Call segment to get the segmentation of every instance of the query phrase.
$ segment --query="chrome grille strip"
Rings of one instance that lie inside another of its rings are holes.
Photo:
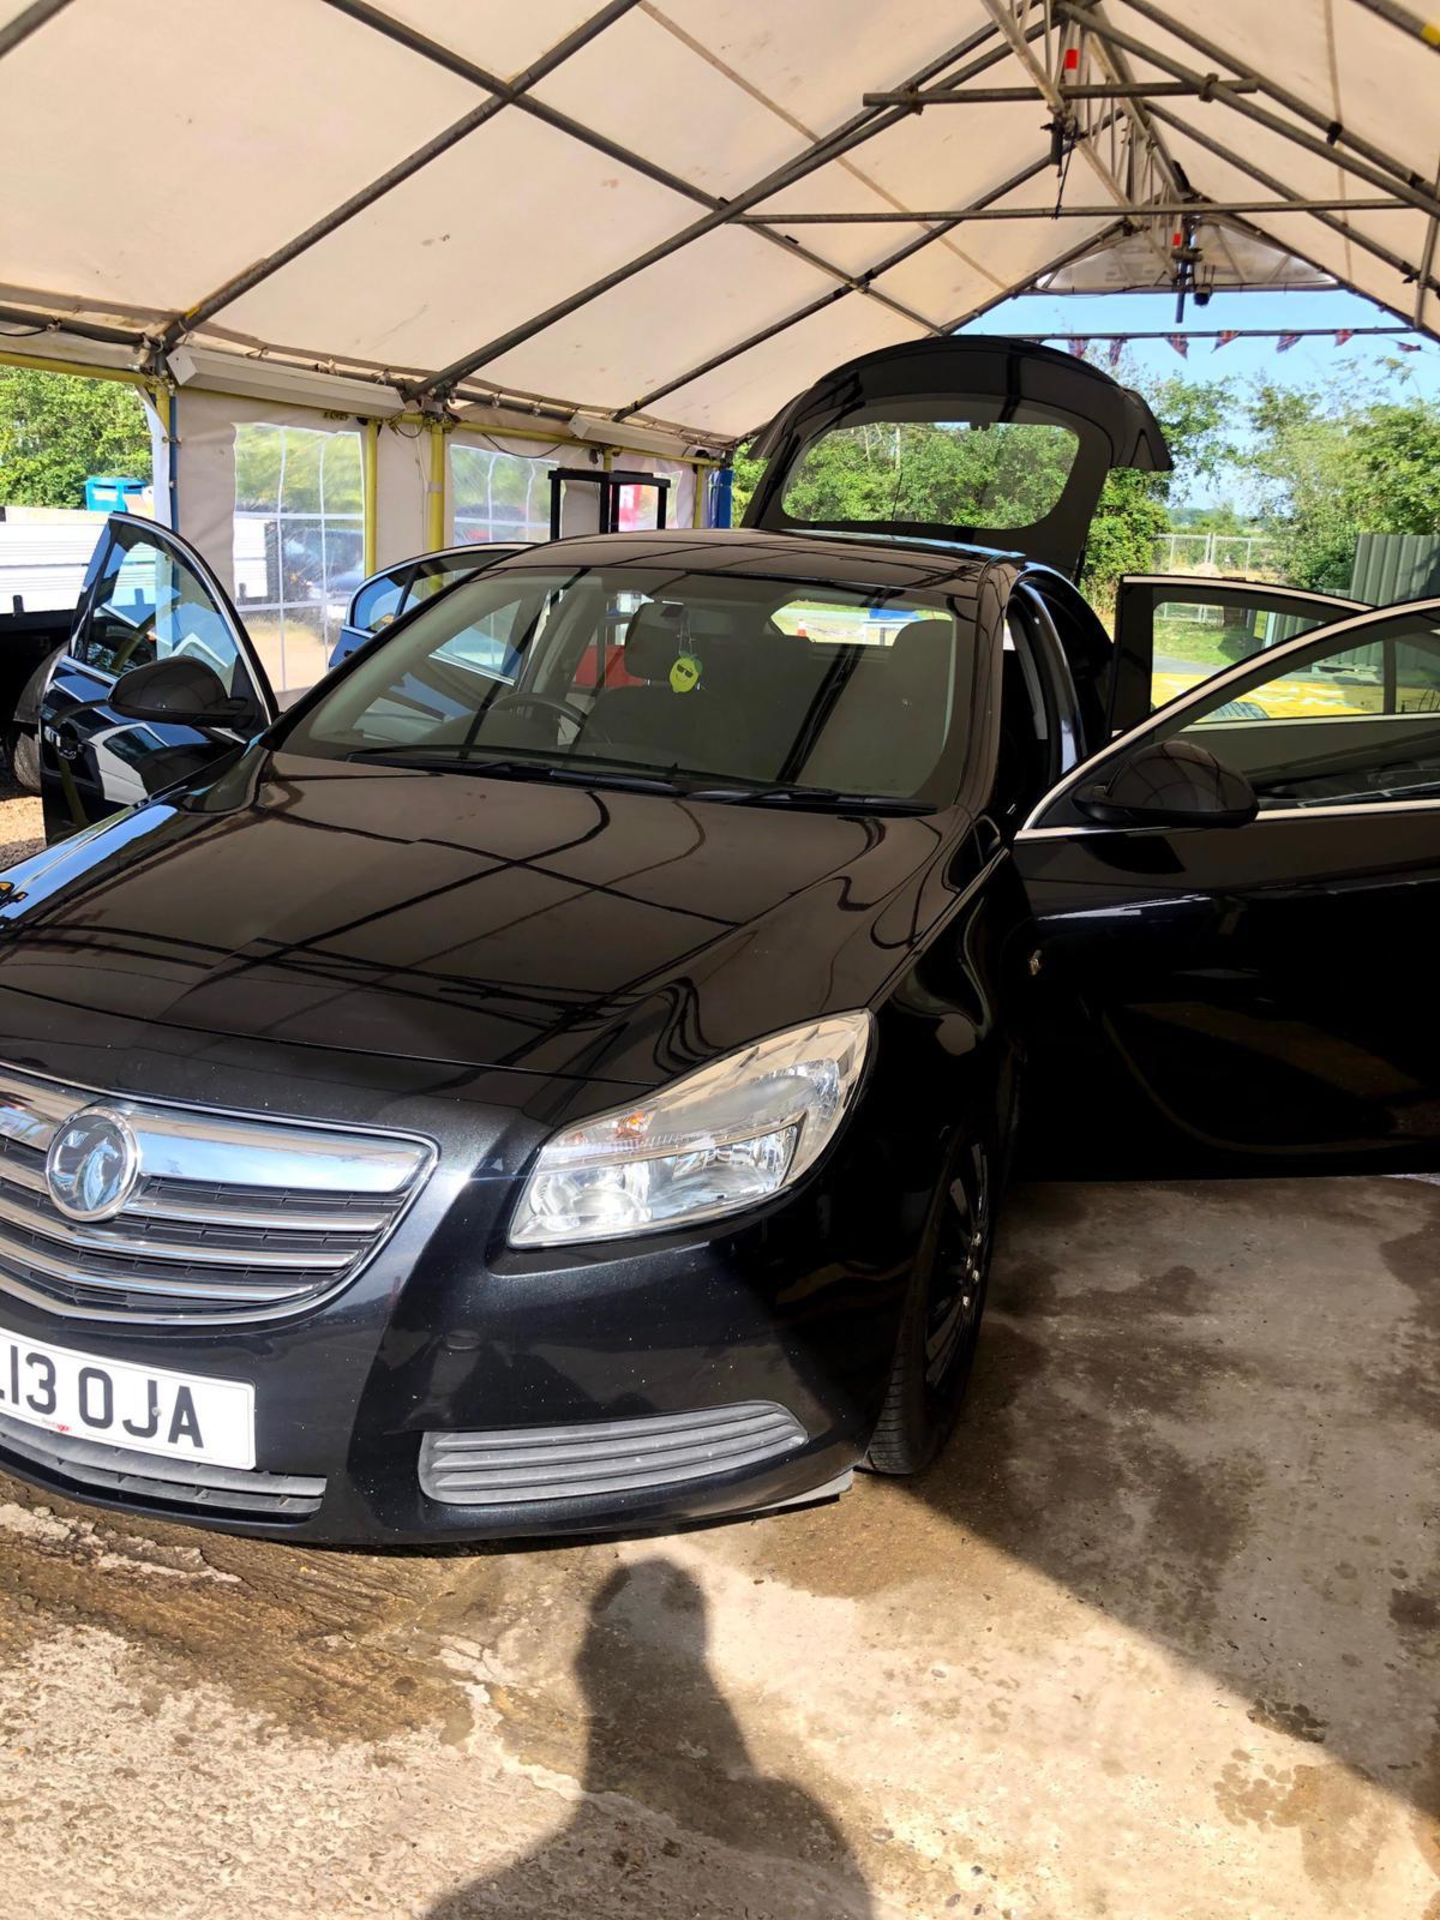
[[[395,1202],[359,1209],[343,1204],[344,1195],[331,1197],[328,1208],[317,1204],[328,1196],[316,1196],[308,1209],[277,1197],[268,1204],[228,1204],[208,1199],[203,1183],[193,1183],[200,1197],[186,1201],[170,1197],[172,1191],[188,1184],[174,1180],[144,1183],[123,1210],[123,1215],[260,1231],[334,1233],[358,1236],[380,1233],[392,1222]],[[7,1185],[42,1195],[47,1193],[43,1154],[25,1152],[13,1144],[0,1148],[0,1191]]]
[[[43,1169],[43,1161],[38,1160],[32,1165],[22,1162],[10,1155],[2,1155],[0,1159],[0,1186],[17,1186],[28,1192],[43,1194],[47,1192]]]
[[[267,1211],[199,1202],[187,1204],[150,1196],[142,1191],[123,1209],[124,1216],[260,1231],[332,1233],[342,1232],[348,1236],[366,1236],[383,1232],[394,1216],[387,1211],[304,1212],[298,1209],[274,1209]],[[0,1163],[0,1181],[11,1178],[9,1168]],[[44,1191],[43,1176],[34,1180],[34,1190]]]
[[[273,1128],[262,1123],[234,1122],[200,1113],[174,1115],[113,1100],[110,1104],[127,1116],[139,1140],[143,1165],[149,1177],[252,1186],[374,1196],[394,1194],[407,1185],[425,1155],[412,1144],[307,1130]]]
[[[424,1141],[166,1106],[47,1081],[0,1066],[0,1289],[64,1313],[108,1320],[189,1323],[198,1318],[261,1319],[311,1303],[352,1279],[396,1224],[434,1166],[435,1149]],[[139,1147],[140,1179],[123,1206],[100,1221],[78,1223],[60,1212],[51,1196],[44,1156],[63,1122],[98,1104],[122,1118]]]
[[[264,1301],[246,1299],[235,1303],[227,1293],[223,1299],[200,1298],[188,1293],[183,1301],[167,1295],[136,1294],[135,1302],[126,1304],[132,1287],[112,1288],[92,1292],[84,1285],[67,1292],[55,1282],[33,1283],[0,1265],[0,1291],[49,1312],[119,1326],[139,1324],[191,1327],[219,1322],[248,1324],[269,1319],[311,1302],[311,1291],[291,1295],[276,1291]]]
[[[78,1102],[63,1113],[46,1114],[39,1106],[27,1109],[15,1100],[7,1087],[0,1083],[0,1137],[35,1149],[42,1155],[49,1145],[58,1125],[83,1103]]]
[[[131,1234],[112,1226],[87,1226],[66,1221],[63,1217],[18,1204],[6,1197],[0,1184],[0,1229],[7,1225],[21,1228],[58,1246],[82,1252],[114,1253],[154,1260],[229,1267],[318,1268],[337,1271],[351,1265],[364,1246],[319,1249],[299,1247],[276,1249],[263,1245],[236,1247],[212,1243],[171,1241],[144,1234]]]
[[[44,1126],[48,1132],[72,1113],[90,1102],[90,1096],[83,1091],[12,1075],[0,1070],[0,1132],[27,1139],[35,1125]]]
[[[111,1293],[136,1293],[161,1297],[256,1301],[282,1300],[310,1290],[306,1273],[291,1267],[296,1281],[289,1286],[231,1278],[209,1283],[194,1279],[170,1278],[143,1274],[127,1268],[101,1269],[84,1267],[71,1260],[58,1259],[40,1249],[27,1246],[0,1229],[0,1267],[22,1269],[22,1275],[35,1274],[79,1288],[90,1286]]]

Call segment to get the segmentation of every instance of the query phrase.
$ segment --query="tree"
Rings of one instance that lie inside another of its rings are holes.
[[[1399,393],[1389,384],[1373,384],[1356,392],[1353,376],[1340,377],[1325,387],[1298,391],[1260,382],[1251,398],[1250,419],[1256,439],[1249,461],[1261,496],[1263,522],[1276,542],[1282,571],[1292,583],[1321,591],[1345,592],[1349,587],[1359,533],[1440,533],[1440,403],[1404,393],[1404,369],[1391,369],[1403,378]]]
[[[149,482],[152,472],[150,434],[140,396],[131,386],[118,382],[57,374],[30,368],[0,368],[0,505],[83,507],[85,477],[94,474],[117,474]]]
[[[1157,541],[1169,528],[1169,500],[1176,482],[1211,477],[1235,457],[1231,434],[1237,405],[1232,381],[1195,381],[1176,376],[1151,385],[1146,396],[1162,428],[1173,462],[1172,472],[1146,473],[1131,469],[1114,469],[1107,480],[1091,529],[1081,581],[1088,597],[1108,615],[1121,575],[1154,569]],[[1134,378],[1122,362],[1116,373],[1122,381],[1144,389],[1144,383]]]

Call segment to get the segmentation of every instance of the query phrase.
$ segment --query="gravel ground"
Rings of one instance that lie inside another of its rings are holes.
[[[41,803],[38,797],[21,793],[10,779],[7,773],[0,774],[0,868],[8,867],[40,849],[44,843]]]

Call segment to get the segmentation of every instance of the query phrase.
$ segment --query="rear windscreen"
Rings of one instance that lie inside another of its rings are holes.
[[[871,419],[830,429],[808,445],[788,479],[782,499],[783,513],[796,523],[821,525],[912,524],[1005,531],[1037,525],[1058,505],[1071,472],[1079,446],[1076,433],[1052,421]]]

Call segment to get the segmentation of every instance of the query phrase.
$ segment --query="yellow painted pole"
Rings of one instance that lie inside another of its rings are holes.
[[[368,575],[376,571],[378,564],[378,452],[379,424],[373,418],[361,421],[362,437],[362,562],[364,574]]]
[[[438,422],[430,421],[427,427],[430,443],[429,479],[427,493],[426,537],[429,550],[439,550],[445,545],[446,457],[445,428]]]

